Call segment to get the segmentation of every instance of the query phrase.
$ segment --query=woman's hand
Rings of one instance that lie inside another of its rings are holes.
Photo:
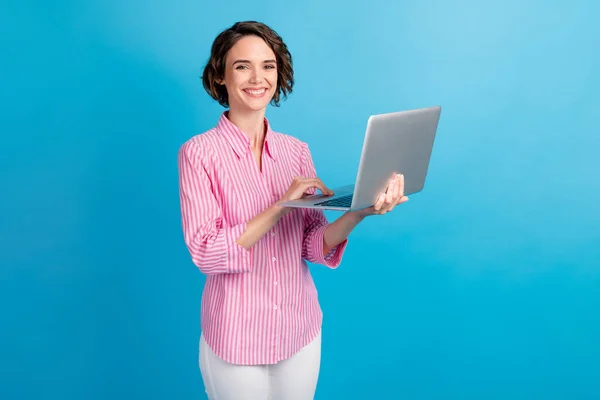
[[[404,196],[404,176],[401,174],[396,174],[394,178],[391,179],[385,191],[381,193],[376,202],[372,207],[352,212],[359,216],[361,218],[372,215],[379,215],[384,214],[393,210],[395,206],[403,203],[409,200],[407,196]]]
[[[308,178],[296,177],[292,182],[284,196],[276,203],[272,205],[256,216],[247,223],[246,229],[236,242],[245,249],[250,249],[278,222],[281,217],[291,212],[294,208],[290,207],[280,206],[277,203],[282,202],[300,199],[311,189],[315,188],[319,189],[326,195],[332,195],[333,191],[326,187],[320,179],[316,178]]]
[[[290,185],[287,191],[284,195],[279,201],[282,202],[300,199],[306,194],[309,194],[308,191],[313,188],[317,188],[325,195],[332,195],[335,193],[323,184],[324,183],[318,178],[311,178],[295,177],[295,178]]]

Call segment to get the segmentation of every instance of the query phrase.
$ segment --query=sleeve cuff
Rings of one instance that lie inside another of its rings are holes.
[[[252,268],[252,251],[246,249],[238,244],[237,240],[243,233],[246,229],[246,223],[242,223],[226,231],[227,248],[230,250],[224,255],[226,258],[226,268],[228,273],[242,273],[251,272]]]
[[[348,239],[346,239],[330,250],[327,254],[323,255],[324,233],[328,225],[324,225],[316,230],[312,242],[312,251],[316,263],[324,265],[330,268],[337,268],[341,263],[346,247],[348,243]]]

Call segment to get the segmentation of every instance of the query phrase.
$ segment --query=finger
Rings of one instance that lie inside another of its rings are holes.
[[[333,191],[322,182],[319,179],[319,184],[318,188],[320,189],[323,194],[328,195],[333,195],[334,193]]]
[[[394,194],[394,205],[397,205],[399,202],[402,196],[402,195],[400,192],[401,188],[400,187],[399,179],[396,179],[396,182]]]
[[[378,198],[376,202],[373,207],[376,213],[379,213],[380,209],[381,209],[383,204],[385,200],[385,194],[382,193]]]
[[[395,177],[394,181],[393,190],[393,197],[390,205],[388,208],[387,212],[391,212],[398,203],[399,199],[399,184],[397,179]]]
[[[396,205],[396,199],[394,198],[393,202],[389,205],[386,211],[387,212],[391,212],[394,208]]]
[[[315,188],[318,188],[318,180],[311,178],[299,177],[301,178],[297,178],[296,185],[302,190],[303,194],[303,196],[310,195],[314,195],[316,192]]]
[[[394,206],[396,201],[397,183],[395,179],[392,179],[390,182],[389,187],[386,193],[386,198],[383,206],[382,207],[384,212],[389,212],[390,208]]]
[[[390,200],[393,196],[388,193],[387,192],[385,200],[381,208],[381,212],[384,214],[386,213],[390,206],[391,205]],[[390,192],[393,192],[393,190],[390,190]]]
[[[391,192],[391,198],[388,199],[390,200],[385,202],[387,203],[385,206],[385,212],[391,212],[398,203],[400,199],[399,192],[400,189],[398,180],[396,178],[392,179],[392,183],[390,184]]]
[[[317,178],[314,178],[315,182],[316,180],[316,185],[320,185],[318,186],[317,186],[324,194],[328,195],[332,195],[335,193],[323,183],[321,179]]]
[[[312,179],[303,183],[308,188],[317,187],[323,194],[330,195],[334,194],[334,192],[324,185],[324,183],[319,179]]]
[[[386,196],[385,203],[386,209],[394,200],[394,192],[396,184],[395,185],[395,180],[391,180],[391,181],[386,192]]]
[[[400,197],[402,197],[404,196],[405,186],[405,178],[403,174],[400,174],[399,179],[399,189]]]

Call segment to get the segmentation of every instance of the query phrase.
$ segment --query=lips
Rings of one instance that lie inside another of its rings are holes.
[[[267,89],[265,88],[260,88],[254,89],[246,88],[248,89],[243,89],[244,92],[251,97],[258,98],[262,97],[266,92],[267,94]]]

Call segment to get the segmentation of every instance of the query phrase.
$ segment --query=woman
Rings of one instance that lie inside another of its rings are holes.
[[[207,276],[202,298],[199,365],[208,396],[212,400],[313,399],[319,373],[322,314],[314,285],[306,261],[335,268],[340,264],[350,233],[356,225],[369,215],[386,213],[407,199],[403,194],[403,177],[395,177],[372,208],[346,213],[330,225],[321,210],[284,208],[276,204],[282,201],[297,199],[318,189],[325,194],[333,194],[317,176],[307,144],[291,136],[273,131],[264,114],[269,103],[275,106],[293,90],[292,57],[280,36],[266,25],[256,22],[241,22],[220,33],[213,43],[210,57],[202,77],[204,87],[211,96],[226,108],[215,127],[190,139],[181,146],[178,156],[182,221],[185,242],[195,265]]]

